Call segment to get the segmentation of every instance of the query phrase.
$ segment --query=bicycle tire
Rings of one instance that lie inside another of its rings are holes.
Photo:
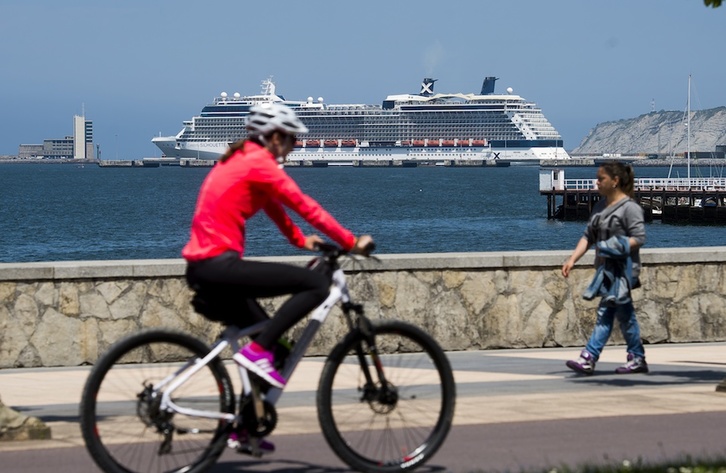
[[[207,355],[210,350],[203,342],[187,334],[161,329],[141,332],[124,338],[113,345],[98,361],[90,373],[83,390],[80,406],[80,426],[87,450],[100,469],[108,473],[153,472],[179,472],[200,473],[213,466],[225,447],[232,424],[223,420],[187,416],[177,413],[168,418],[155,407],[147,384],[155,385],[183,365],[185,360],[198,359]],[[235,407],[234,393],[229,374],[218,357],[213,360],[176,390],[171,398],[178,406],[233,414]],[[163,434],[158,427],[164,425],[171,436]]]
[[[400,321],[384,321],[371,324],[386,379],[397,389],[397,400],[388,404],[363,399],[365,379],[361,376],[362,368],[355,352],[356,347],[363,347],[363,352],[367,355],[365,338],[359,330],[351,332],[335,347],[324,365],[318,389],[316,401],[320,426],[327,443],[341,460],[357,471],[366,472],[397,472],[411,470],[420,466],[430,459],[442,445],[450,430],[455,408],[455,382],[450,364],[443,350],[431,336],[416,326]],[[366,355],[366,359],[376,383],[380,384],[372,361]]]

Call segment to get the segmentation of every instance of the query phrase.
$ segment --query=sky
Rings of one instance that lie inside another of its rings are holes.
[[[17,155],[18,146],[71,135],[74,114],[93,121],[95,143],[100,145],[102,159],[137,159],[161,155],[150,139],[179,133],[183,120],[189,120],[220,93],[259,94],[261,81],[272,75],[278,93],[293,101],[322,96],[327,103],[381,103],[388,94],[418,93],[423,77],[436,77],[435,92],[479,93],[484,76],[497,76],[496,92],[508,89],[537,104],[562,136],[566,150],[574,149],[598,123],[636,117],[654,110],[681,111],[686,109],[688,78],[691,74],[691,109],[697,111],[726,105],[726,62],[724,58],[726,6],[712,9],[699,0],[465,0],[365,0],[281,0],[275,1],[199,0],[0,0],[0,108],[0,155]]]

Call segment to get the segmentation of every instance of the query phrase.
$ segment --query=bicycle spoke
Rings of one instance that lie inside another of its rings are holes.
[[[188,360],[202,357],[207,349],[185,336],[172,337],[164,332],[151,332],[123,341],[106,355],[95,367],[84,390],[81,412],[82,428],[88,449],[94,459],[106,472],[140,472],[201,471],[221,453],[226,437],[226,424],[222,421],[160,410],[161,392],[156,390],[163,380],[171,379]],[[173,392],[172,401],[182,408],[214,412],[229,412],[233,410],[232,394],[225,392],[231,385],[218,360],[200,370]]]
[[[320,385],[318,404],[321,426],[330,445],[343,460],[360,471],[400,471],[418,466],[437,450],[448,432],[453,414],[454,392],[453,376],[443,353],[431,338],[416,328],[401,322],[389,322],[375,328],[375,339],[379,352],[386,385],[378,376],[371,361],[368,367],[374,379],[374,386],[367,386],[362,369],[354,350],[356,345],[362,343],[362,338],[350,338],[343,342],[339,352],[333,354],[326,365]]]

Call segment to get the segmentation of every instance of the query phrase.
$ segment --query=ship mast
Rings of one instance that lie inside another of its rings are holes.
[[[691,118],[690,114],[691,86],[691,76],[689,73],[688,80],[688,87],[687,110],[687,148],[686,152],[687,156],[687,170],[688,186],[690,187],[691,182],[690,161],[690,118]]]

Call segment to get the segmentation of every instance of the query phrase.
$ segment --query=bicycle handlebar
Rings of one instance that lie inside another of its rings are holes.
[[[360,253],[354,253],[350,251],[345,250],[338,245],[333,243],[324,242],[320,243],[316,243],[314,246],[314,250],[319,252],[326,256],[331,256],[335,258],[342,255],[353,254],[358,254],[366,257],[370,257],[376,246],[374,242],[370,242]]]

